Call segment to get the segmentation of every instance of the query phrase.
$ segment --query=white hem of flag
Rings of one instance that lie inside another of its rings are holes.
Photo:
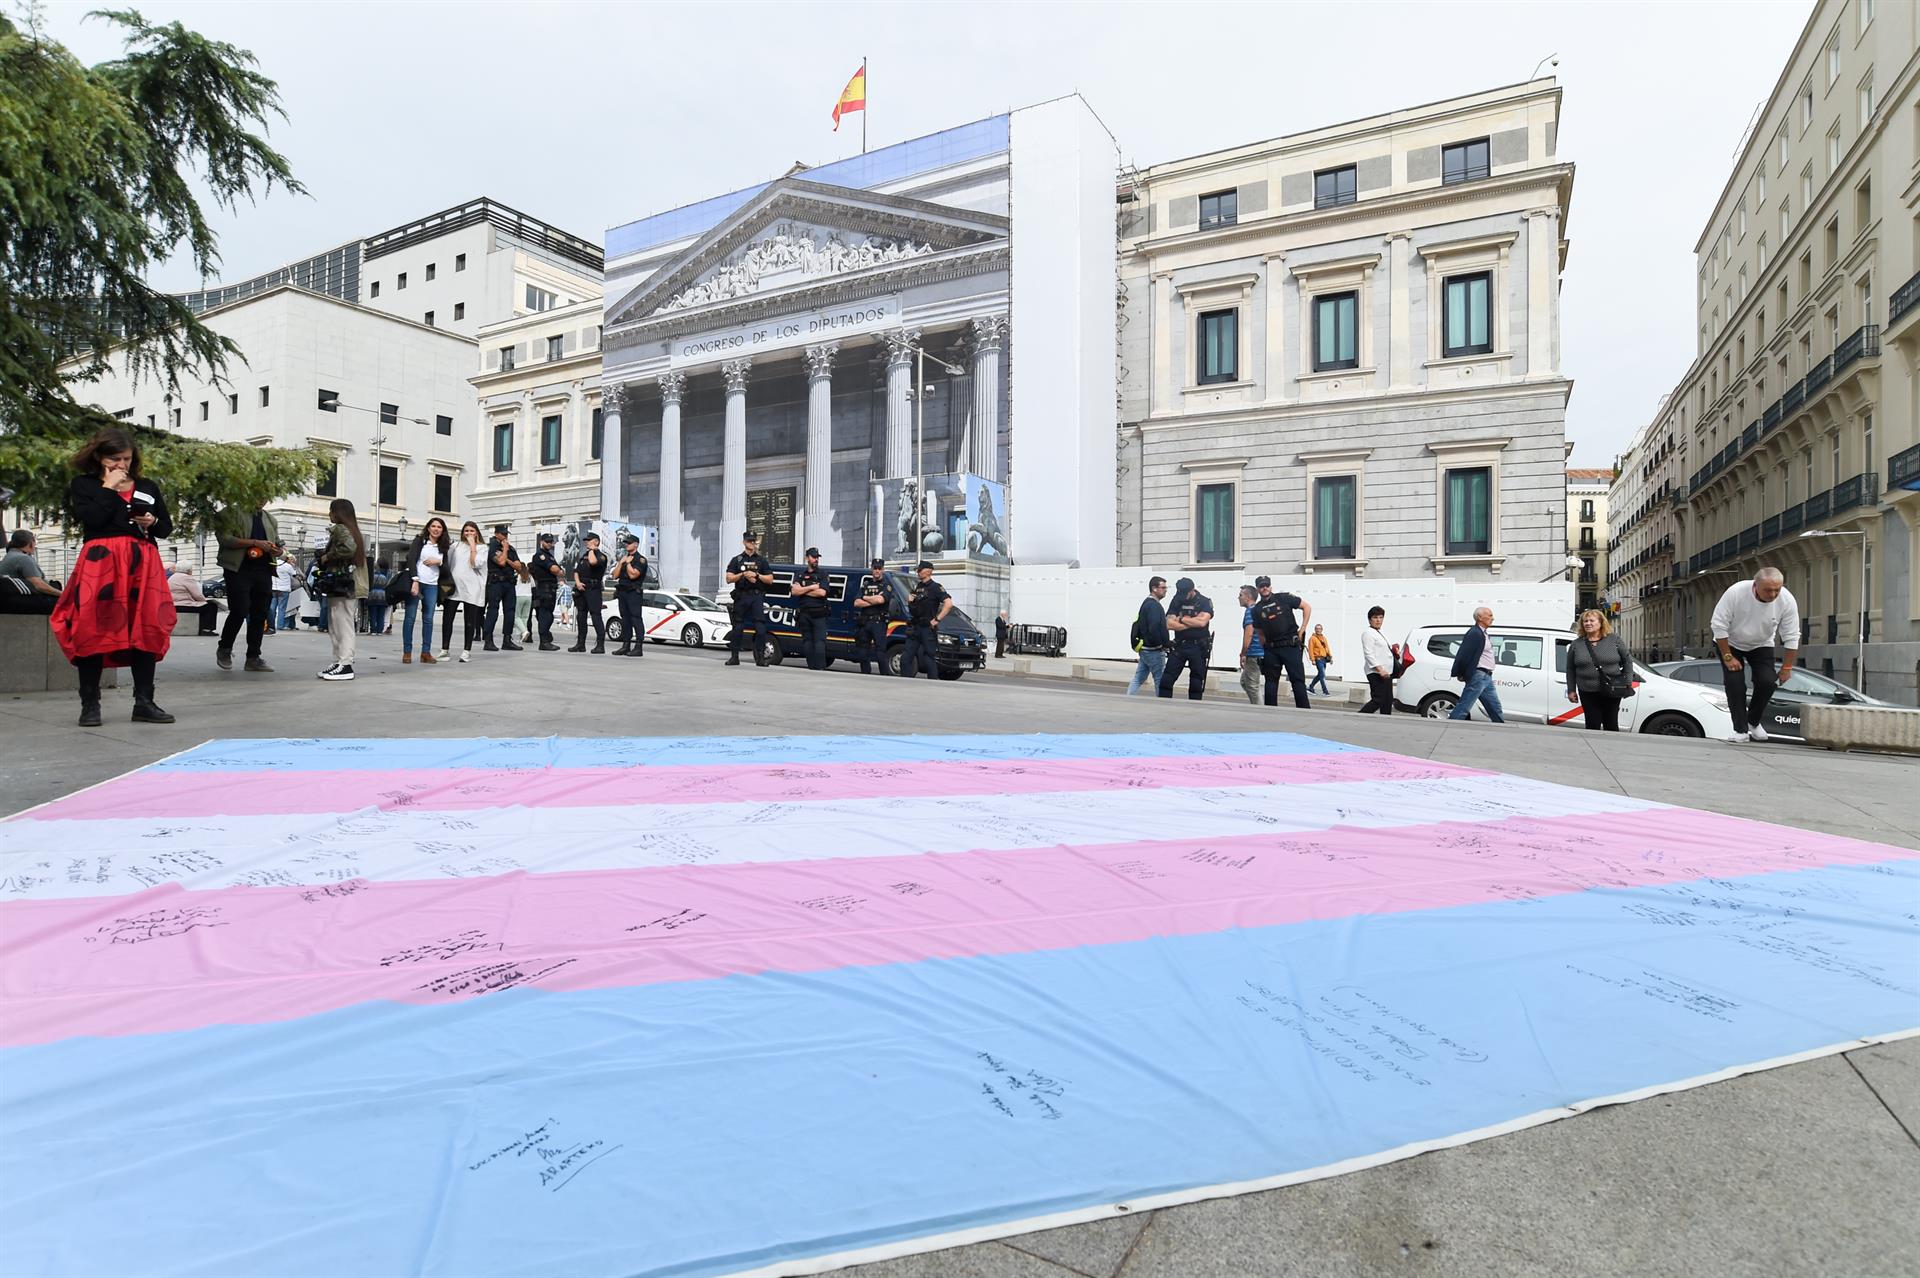
[[[1541,1111],[1488,1126],[1333,1163],[1264,1178],[1212,1185],[914,1238],[808,1258],[793,1258],[729,1274],[729,1278],[786,1278],[823,1273],[853,1265],[888,1260],[1192,1203],[1311,1182],[1377,1167],[1424,1154],[1516,1132],[1601,1108],[1668,1094],[1867,1047],[1920,1037],[1920,1027],[1848,1041]]]

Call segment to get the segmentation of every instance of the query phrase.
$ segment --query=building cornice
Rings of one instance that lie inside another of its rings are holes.
[[[1454,390],[1417,389],[1374,393],[1339,399],[1269,401],[1225,406],[1204,412],[1160,414],[1125,422],[1120,426],[1155,431],[1197,426],[1242,425],[1250,421],[1323,417],[1405,406],[1459,404],[1535,397],[1544,394],[1560,394],[1563,409],[1575,385],[1571,379],[1557,377]]]

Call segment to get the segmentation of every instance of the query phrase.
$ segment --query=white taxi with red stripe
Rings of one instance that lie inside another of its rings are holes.
[[[1536,627],[1495,625],[1488,640],[1496,661],[1494,680],[1506,720],[1583,727],[1582,710],[1565,696],[1568,651],[1575,639],[1571,631]],[[1679,736],[1727,738],[1733,734],[1732,722],[1721,690],[1662,676],[1635,662],[1636,696],[1622,700],[1619,718],[1620,730]],[[1436,719],[1451,715],[1462,687],[1450,674],[1453,659],[1469,626],[1421,626],[1408,635],[1404,646],[1412,662],[1395,685],[1396,705]],[[1476,706],[1472,717],[1485,721],[1484,707]]]
[[[649,639],[656,643],[671,643],[694,648],[710,645],[725,645],[731,626],[730,617],[725,607],[704,596],[686,591],[647,590],[643,593],[642,612]],[[609,638],[619,642],[623,636],[614,632],[617,618],[609,617]]]

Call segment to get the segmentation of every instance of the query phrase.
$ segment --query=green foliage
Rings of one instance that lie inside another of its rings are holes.
[[[283,116],[274,82],[257,72],[252,54],[171,24],[152,26],[131,9],[90,14],[125,30],[124,56],[91,69],[39,32],[37,12],[29,8],[21,26],[0,15],[0,487],[16,489],[15,506],[57,510],[69,478],[64,461],[102,424],[134,428],[78,401],[86,383],[124,357],[129,377],[153,379],[172,389],[190,371],[221,386],[235,344],[203,325],[181,300],[146,285],[147,271],[184,246],[203,277],[218,267],[217,244],[193,189],[196,181],[222,209],[281,189],[305,191],[259,133],[271,116]],[[194,441],[156,431],[134,429],[184,531],[198,527],[215,508],[231,504],[249,508],[309,486],[318,470],[311,452]]]

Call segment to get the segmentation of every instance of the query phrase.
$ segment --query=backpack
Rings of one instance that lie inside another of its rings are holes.
[[[383,606],[387,600],[386,589],[389,579],[389,574],[376,571],[371,577],[367,599],[369,604],[375,606]]]

